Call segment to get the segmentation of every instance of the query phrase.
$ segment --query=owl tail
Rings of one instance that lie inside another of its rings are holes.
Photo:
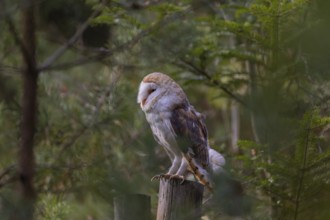
[[[189,167],[189,169],[198,182],[205,186],[210,192],[213,192],[213,188],[209,174],[206,169],[205,169],[193,158],[188,154],[185,154],[184,157],[188,163]]]
[[[188,154],[185,154],[184,156],[187,162],[192,173],[197,180],[199,182],[205,186],[209,191],[209,192],[213,193],[213,182],[209,172],[203,167],[192,157]],[[222,166],[226,165],[225,164],[225,160],[223,156],[212,148],[209,148],[209,157],[210,167],[212,170],[212,174],[217,174],[222,173],[223,169]]]
[[[214,174],[218,174],[222,172],[223,172],[223,167],[225,164],[225,160],[223,156],[220,153],[213,149],[209,147],[209,157],[210,167],[212,170]]]

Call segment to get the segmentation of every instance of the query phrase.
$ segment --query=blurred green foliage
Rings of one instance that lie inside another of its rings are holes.
[[[206,115],[211,146],[226,156],[228,174],[240,180],[245,188],[246,197],[217,202],[203,214],[210,219],[231,219],[230,215],[242,215],[244,219],[329,219],[330,148],[329,69],[330,6],[327,0],[310,1],[306,0],[257,0],[245,1],[235,0],[217,1],[213,0],[149,1],[126,0],[94,1],[75,0],[71,1],[37,1],[37,22],[38,62],[40,66],[60,47],[67,44],[76,31],[89,19],[88,26],[74,44],[68,46],[64,54],[40,71],[38,98],[38,122],[35,145],[36,167],[35,186],[38,193],[38,202],[35,209],[36,219],[113,219],[112,200],[114,196],[126,193],[143,193],[151,196],[154,216],[156,208],[158,184],[150,181],[151,177],[166,170],[169,164],[167,156],[155,142],[136,100],[139,83],[145,74],[156,71],[167,73],[183,87],[195,108]],[[2,29],[0,49],[0,219],[7,219],[11,212],[15,212],[16,175],[17,149],[20,140],[21,64],[19,49],[4,18],[8,15],[20,30],[19,2],[6,0],[0,16],[0,25]],[[234,150],[232,143],[232,106],[236,103],[239,107],[239,134],[238,150]],[[226,208],[229,202],[251,207],[247,213],[239,209]],[[231,195],[219,181],[218,199]],[[90,17],[94,11],[96,16]]]

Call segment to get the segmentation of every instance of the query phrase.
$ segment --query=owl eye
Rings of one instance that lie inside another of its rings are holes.
[[[152,89],[148,90],[149,95],[150,94],[153,93],[156,89]]]

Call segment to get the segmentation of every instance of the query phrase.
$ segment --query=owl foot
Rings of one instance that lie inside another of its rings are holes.
[[[170,174],[158,174],[160,175],[156,175],[150,179],[152,180],[150,181],[159,180],[162,178],[167,179],[171,178],[172,175]]]
[[[172,175],[171,175],[169,179],[177,179],[181,180],[180,184],[183,184],[184,180],[185,182],[185,177],[183,175],[179,175],[176,174]]]

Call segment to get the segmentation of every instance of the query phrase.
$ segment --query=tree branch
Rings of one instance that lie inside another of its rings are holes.
[[[92,62],[99,61],[101,61],[112,56],[117,53],[128,49],[132,47],[137,44],[140,40],[149,35],[161,27],[166,25],[175,20],[183,16],[192,9],[189,9],[191,8],[188,9],[181,12],[175,13],[171,15],[166,17],[162,20],[153,25],[147,29],[141,31],[129,41],[122,44],[113,49],[108,49],[100,48],[98,54],[87,57],[85,57],[69,62],[67,62],[56,65],[50,66],[52,65],[45,66],[43,66],[45,67],[40,69],[41,71],[58,69],[67,69]]]
[[[30,63],[30,65],[33,61],[29,60],[31,59],[30,53],[29,55],[28,49],[27,49],[19,35],[19,34],[15,25],[11,18],[10,14],[5,12],[4,20],[8,26],[9,31],[11,34],[15,42],[18,46],[21,52],[26,63]],[[3,1],[0,3],[4,4],[5,3]],[[4,5],[3,4],[3,9],[4,7]]]
[[[198,67],[190,61],[189,61],[182,58],[179,60],[188,67],[193,72],[199,75],[201,75],[210,82],[214,85],[218,87],[223,91],[230,97],[232,98],[245,107],[248,107],[246,103],[239,98],[238,96],[233,93],[219,81],[215,79],[211,79],[213,78],[204,70]]]
[[[76,31],[74,35],[67,41],[67,43],[58,48],[55,52],[44,61],[38,68],[39,71],[43,71],[43,70],[47,69],[53,65],[55,61],[59,59],[66,51],[69,48],[79,39],[88,26],[91,20],[100,14],[100,10],[95,10],[91,15]]]

